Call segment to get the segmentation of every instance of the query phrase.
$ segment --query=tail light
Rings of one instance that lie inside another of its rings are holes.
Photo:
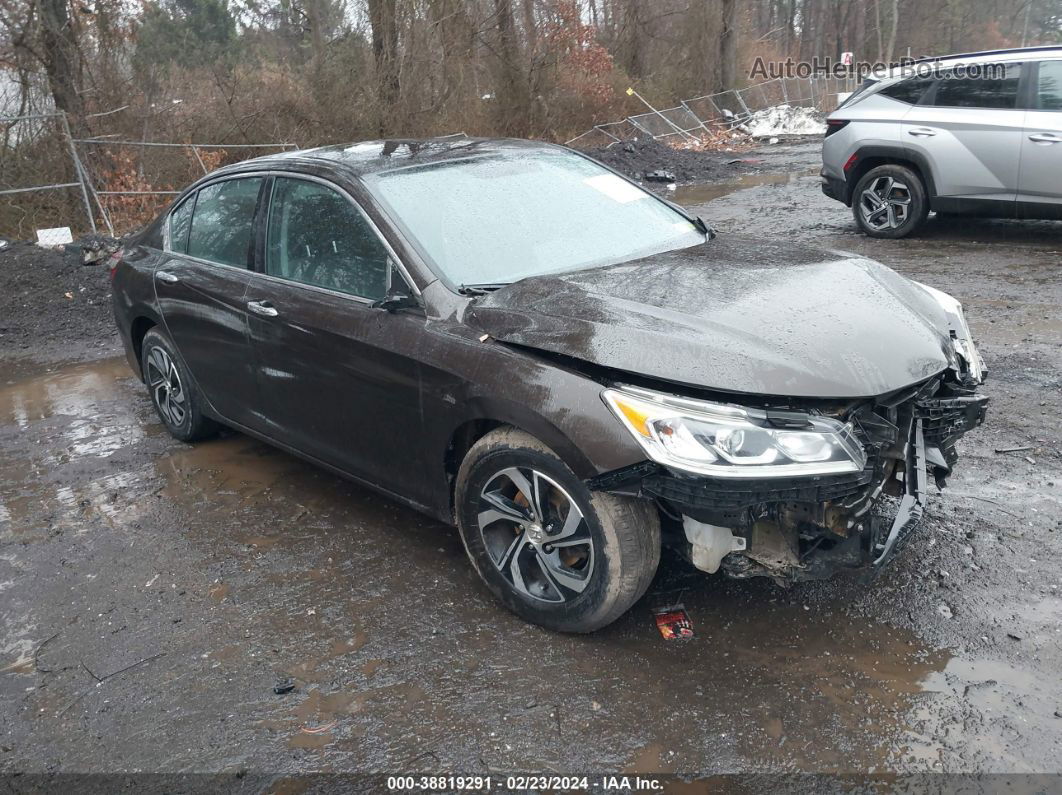
[[[121,248],[116,251],[108,258],[107,263],[109,270],[109,278],[113,281],[117,268],[121,261],[124,255],[124,249]]]
[[[827,137],[839,131],[849,124],[851,120],[829,119],[827,121],[827,127],[825,135]]]

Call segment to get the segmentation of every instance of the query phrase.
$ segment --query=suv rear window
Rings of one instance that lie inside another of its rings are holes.
[[[913,76],[885,88],[879,92],[883,95],[910,104],[917,104],[935,79],[927,76]]]
[[[1062,110],[1062,61],[1042,61],[1039,66],[1038,92],[1036,108],[1040,110],[1055,111]]]
[[[981,77],[959,77],[951,78],[943,77],[937,81],[936,94],[932,104],[939,107],[957,107],[991,109],[1012,109],[1016,107],[1022,64],[1006,64],[1004,75],[1000,75],[994,65],[988,64],[983,67],[987,69],[986,75]]]

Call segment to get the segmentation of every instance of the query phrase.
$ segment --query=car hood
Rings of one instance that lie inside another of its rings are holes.
[[[559,354],[617,370],[712,390],[788,397],[855,398],[881,395],[926,379],[955,363],[946,314],[921,287],[877,262],[846,253],[820,251],[793,244],[722,237],[707,244],[614,265],[520,280],[477,300],[471,308],[468,322],[500,341]]]

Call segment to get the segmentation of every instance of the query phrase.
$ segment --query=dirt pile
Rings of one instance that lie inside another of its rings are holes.
[[[45,249],[29,243],[15,242],[0,250],[0,357],[19,357],[31,355],[37,359],[62,360],[92,356],[94,352],[115,353],[118,343],[111,309],[109,272],[105,264],[82,266],[80,255],[75,251]]]
[[[587,150],[587,154],[635,180],[641,180],[646,173],[661,170],[674,174],[677,182],[711,181],[726,180],[755,171],[748,163],[740,162],[743,156],[730,152],[700,151],[689,149],[677,149],[653,139],[646,138],[616,143],[610,147],[603,147]]]

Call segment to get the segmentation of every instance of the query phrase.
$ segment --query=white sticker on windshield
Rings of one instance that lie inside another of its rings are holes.
[[[596,189],[618,203],[627,203],[648,198],[648,194],[636,186],[613,174],[603,174],[585,179],[584,183]]]

